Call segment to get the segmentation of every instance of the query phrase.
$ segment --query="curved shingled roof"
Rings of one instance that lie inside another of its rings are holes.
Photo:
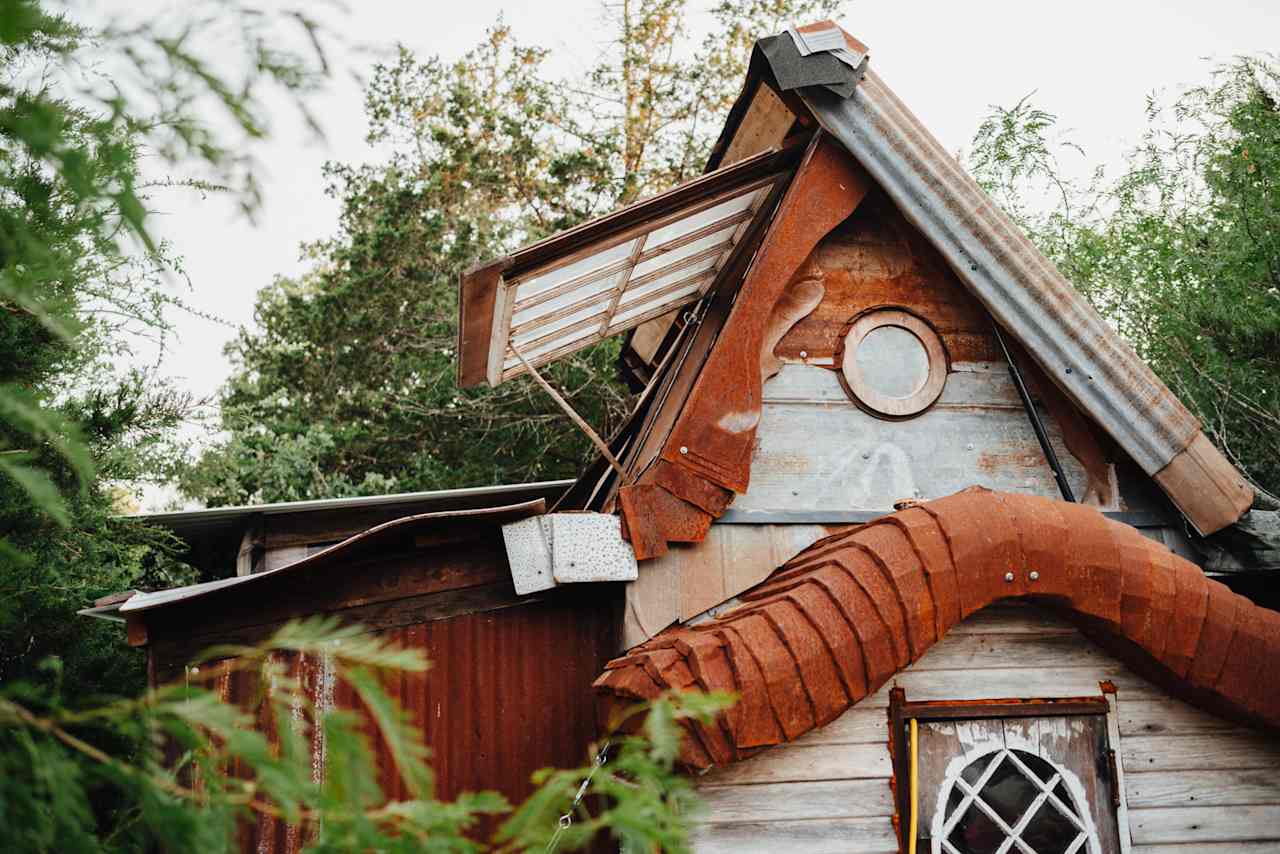
[[[1133,528],[1108,519],[1092,508],[1038,497],[969,489],[816,542],[745,595],[741,606],[708,623],[671,628],[610,663],[595,685],[606,701],[649,699],[670,688],[733,691],[741,698],[715,725],[691,724],[680,758],[695,768],[728,763],[827,724],[922,655],[957,622],[999,599],[1034,598],[1065,608],[1110,639],[1146,674],[1184,688],[1189,700],[1269,726],[1280,726],[1280,682],[1267,669],[1280,658],[1280,613],[1258,607]]]

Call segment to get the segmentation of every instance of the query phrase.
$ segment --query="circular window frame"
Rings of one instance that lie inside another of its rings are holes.
[[[900,306],[879,306],[864,311],[852,319],[840,337],[835,360],[839,368],[837,374],[846,393],[855,404],[872,415],[885,420],[903,420],[917,416],[931,407],[941,395],[949,372],[949,356],[938,332],[922,317]],[[885,327],[898,327],[912,334],[924,348],[928,365],[925,381],[917,391],[905,397],[892,397],[879,392],[866,381],[857,362],[857,351],[863,340],[873,331]]]

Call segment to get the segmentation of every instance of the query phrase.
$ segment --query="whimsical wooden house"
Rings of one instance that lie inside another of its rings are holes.
[[[216,588],[150,594],[103,606],[180,667],[186,634],[209,639],[229,626],[266,625],[294,614],[329,609],[361,622],[394,612],[429,635],[443,612],[429,605],[437,578],[484,578],[503,604],[483,611],[496,626],[530,612],[527,598],[554,609],[566,633],[526,646],[522,667],[552,707],[567,714],[594,692],[602,713],[670,689],[731,690],[740,698],[714,725],[689,725],[681,756],[710,804],[698,832],[698,851],[1161,852],[1275,851],[1280,845],[1280,677],[1280,616],[1204,573],[1205,536],[1247,525],[1254,491],[1207,439],[1192,416],[869,69],[866,47],[827,21],[759,41],[746,83],[702,177],[472,270],[462,277],[459,355],[462,384],[501,383],[612,335],[629,332],[623,369],[642,390],[634,413],[598,460],[545,511],[529,504],[398,520],[263,576],[253,602]],[[549,668],[535,671],[537,658],[567,655],[598,674],[592,689]],[[488,697],[468,707],[494,733],[517,724]],[[466,783],[515,791],[520,783],[472,774]],[[411,707],[427,685],[401,686]],[[473,654],[464,643],[434,653]]]

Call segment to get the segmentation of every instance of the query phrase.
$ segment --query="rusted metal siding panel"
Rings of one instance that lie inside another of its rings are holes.
[[[803,97],[823,127],[838,138],[888,193],[907,218],[925,234],[959,276],[991,312],[1044,367],[1049,376],[1088,411],[1149,475],[1158,472],[1193,439],[1200,428],[1194,417],[982,191],[973,180],[893,94],[875,72],[870,72],[851,98],[841,99],[822,91],[806,90]]]
[[[466,791],[496,790],[517,804],[531,792],[530,775],[544,766],[573,767],[586,761],[588,745],[598,735],[590,686],[602,667],[618,651],[617,622],[620,588],[595,585],[591,595],[560,596],[519,607],[478,613],[381,631],[379,636],[405,647],[420,650],[432,665],[426,673],[402,673],[389,675],[384,685],[422,731],[430,748],[438,798],[449,801]],[[287,655],[288,675],[299,680],[307,699],[321,709],[342,708],[359,710],[360,704],[350,686],[336,678],[332,662],[322,657]],[[242,851],[264,854],[295,854],[306,842],[306,831],[264,816],[243,830]],[[259,695],[257,672],[239,672],[216,683],[223,699],[251,706]],[[375,750],[383,788],[390,799],[409,796],[395,774],[387,746],[379,738]],[[309,730],[315,779],[322,779],[325,757],[322,737]],[[490,820],[478,829],[478,835],[487,835],[498,823]],[[259,727],[269,729],[264,707],[257,714]],[[305,728],[300,706],[296,725]]]

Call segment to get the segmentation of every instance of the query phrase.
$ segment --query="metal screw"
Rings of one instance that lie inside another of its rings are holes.
[[[1011,571],[1005,574],[1004,578],[1007,583],[1012,583],[1014,579],[1014,575]]]
[[[970,451],[974,449],[974,447],[973,443],[968,443],[967,446],[967,450],[971,450]]]
[[[1034,582],[1039,579],[1039,572],[1034,570],[1029,573],[1029,579]]]
[[[807,351],[802,350],[799,354],[800,358],[807,358]]]
[[[861,454],[862,458],[862,459],[866,460],[870,458],[870,454],[869,452],[865,452]]]
[[[682,455],[686,455],[688,454],[688,450],[687,446],[680,446],[679,451]]]
[[[1073,373],[1073,368],[1068,366],[1065,370],[1066,373],[1069,374]]]

